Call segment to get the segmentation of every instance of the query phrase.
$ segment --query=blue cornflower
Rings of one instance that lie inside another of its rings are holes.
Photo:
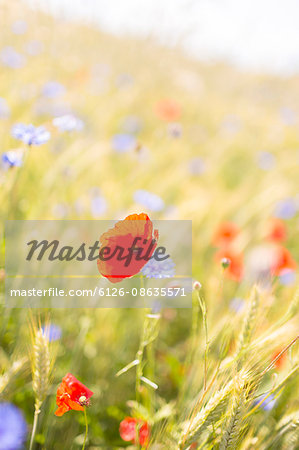
[[[290,198],[286,198],[286,199],[279,201],[276,205],[274,213],[274,216],[283,219],[290,219],[294,217],[296,213],[296,205],[294,199]]]
[[[23,20],[16,20],[12,25],[12,32],[17,35],[21,35],[25,33],[26,33],[27,29],[27,23]]]
[[[283,285],[291,285],[295,283],[296,279],[296,272],[293,270],[287,269],[285,269],[281,271],[279,277],[280,283]]]
[[[141,270],[141,273],[148,278],[169,278],[174,276],[175,274],[175,264],[171,258],[170,257],[163,261],[158,261],[154,258],[151,258],[147,263]]]
[[[26,52],[31,56],[36,56],[40,54],[43,50],[43,43],[37,40],[31,40],[33,41],[29,41],[26,46]]]
[[[65,87],[60,83],[56,81],[50,81],[45,84],[44,85],[42,89],[42,94],[46,97],[50,98],[54,98],[63,95],[65,92]]]
[[[22,165],[22,154],[18,153],[20,152],[10,151],[8,151],[2,154],[2,161],[4,168],[18,167]]]
[[[2,65],[3,65],[10,68],[17,69],[23,67],[25,63],[25,59],[23,55],[20,54],[13,49],[13,47],[8,46],[3,49],[0,54],[0,58]]]
[[[162,303],[159,299],[155,299],[152,304],[152,306],[151,313],[154,314],[159,314],[161,312],[162,308]]]
[[[280,115],[283,122],[287,125],[294,125],[296,122],[296,115],[295,111],[290,108],[286,107],[282,107],[280,111]]]
[[[196,158],[192,158],[189,162],[189,171],[191,175],[201,175],[205,172],[206,168],[205,162],[202,158],[198,157],[194,157]]]
[[[16,139],[21,140],[24,144],[29,145],[40,145],[46,143],[50,138],[50,132],[46,128],[42,126],[36,127],[31,124],[29,125],[19,124],[15,124],[12,129],[12,134]]]
[[[69,213],[69,206],[65,203],[61,203],[63,202],[55,204],[54,204],[52,208],[52,214],[57,218],[61,219],[66,217]]]
[[[134,80],[132,76],[130,74],[126,73],[122,73],[117,77],[116,82],[117,87],[122,88],[124,88],[132,86],[134,84]]]
[[[182,125],[179,123],[174,122],[169,124],[168,125],[168,133],[170,137],[175,138],[179,138],[182,136],[183,128],[182,130]]]
[[[244,300],[241,298],[236,297],[231,300],[229,305],[230,309],[238,313],[244,310],[245,306],[246,305]]]
[[[165,205],[164,206],[164,201],[158,196],[155,194],[145,190],[136,190],[134,194],[134,202],[139,203],[149,210],[157,212],[163,210]]]
[[[231,115],[227,115],[224,119],[221,125],[223,130],[227,133],[230,134],[236,134],[241,128],[241,122],[240,118],[232,114]]]
[[[0,118],[7,118],[10,114],[10,110],[5,100],[6,99],[4,99],[0,97]]]
[[[53,125],[59,129],[59,131],[69,131],[67,132],[74,131],[80,131],[83,129],[84,125],[83,121],[71,114],[68,114],[61,116],[53,119]]]
[[[7,104],[5,99],[1,97],[0,98],[0,119],[4,119],[9,116],[10,112],[10,110]]]
[[[56,341],[60,339],[62,334],[62,330],[59,326],[54,324],[50,324],[50,325],[43,326],[42,329],[43,332],[49,341],[52,342]]]
[[[267,398],[265,400],[264,402],[260,404],[260,408],[261,408],[268,412],[268,411],[272,410],[275,405],[276,401],[275,397],[271,394],[270,396],[266,398],[266,394],[256,399],[254,402],[255,405],[259,404],[261,401],[262,399]]]
[[[276,160],[274,155],[272,153],[264,151],[260,151],[258,155],[258,166],[263,170],[269,170],[273,168],[275,164]]]
[[[120,153],[124,153],[135,149],[137,145],[137,143],[136,139],[133,135],[127,134],[117,134],[113,136],[112,141],[112,148],[116,151]]]
[[[97,217],[101,216],[106,212],[107,208],[107,203],[105,199],[105,198],[100,195],[98,195],[91,199],[91,212],[93,216],[93,217]]]
[[[26,439],[27,431],[27,425],[22,413],[16,406],[11,403],[5,402],[0,403],[0,450],[17,450],[23,448],[23,445]]]

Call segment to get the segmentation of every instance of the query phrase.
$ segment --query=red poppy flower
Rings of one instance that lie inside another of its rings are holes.
[[[287,235],[287,232],[286,227],[283,221],[279,219],[275,218],[274,217],[271,221],[269,226],[269,230],[267,236],[268,240],[270,240],[276,242],[280,242],[285,240]]]
[[[274,362],[274,367],[277,369],[279,369],[283,367],[286,361],[287,357],[287,353],[286,352],[282,354],[280,358],[279,357],[275,363]],[[271,358],[271,361],[274,361],[280,353],[281,353],[282,349],[280,349],[273,353],[273,354]]]
[[[94,393],[90,390],[83,384],[75,378],[72,374],[68,373],[64,378],[63,376],[62,382],[57,390],[57,394],[56,401],[58,408],[55,413],[56,416],[62,416],[66,412],[70,410],[84,411],[84,406],[88,406],[90,398]]]
[[[219,247],[226,246],[232,242],[236,237],[239,233],[239,229],[237,225],[231,222],[224,222],[217,228],[213,236],[212,241],[214,246]]]
[[[147,446],[149,441],[150,431],[149,425],[146,421],[138,420],[134,418],[130,417],[126,417],[120,424],[119,431],[121,438],[125,441],[135,443],[136,436],[137,432],[137,425],[139,425],[138,434],[139,439],[139,443],[143,446]]]
[[[145,213],[130,215],[123,220],[116,223],[114,227],[103,234],[100,238],[100,242],[101,246],[99,252],[99,257],[97,262],[99,272],[110,281],[113,283],[119,282],[140,272],[142,268],[148,261],[153,254],[157,245],[158,235],[158,231],[153,229],[153,224]]]
[[[191,444],[190,449],[191,450],[196,450],[198,447],[198,442],[195,442]]]
[[[283,270],[289,269],[294,270],[298,267],[296,262],[292,257],[289,251],[284,247],[280,246],[275,250],[274,254],[274,258],[271,270],[272,274],[276,276],[279,276]]]
[[[244,267],[243,259],[243,255],[234,251],[230,249],[223,249],[219,251],[218,251],[215,256],[217,261],[227,260],[230,262],[229,263],[225,269],[224,274],[229,278],[235,281],[236,281],[240,282],[243,277]]]
[[[173,121],[178,120],[181,114],[181,110],[180,107],[175,101],[166,99],[159,101],[156,107],[156,112],[159,118],[160,118],[166,121]]]

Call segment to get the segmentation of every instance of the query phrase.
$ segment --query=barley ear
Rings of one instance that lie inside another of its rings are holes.
[[[251,291],[249,301],[249,305],[247,313],[244,319],[242,329],[238,341],[236,356],[238,358],[242,357],[244,352],[247,348],[251,340],[254,330],[256,323],[257,316],[259,303],[259,294],[256,286],[255,285]]]
[[[246,395],[244,391],[239,392],[235,396],[232,407],[231,412],[229,416],[228,421],[219,446],[219,450],[233,450],[238,448],[238,444],[240,440],[240,436],[242,429],[242,421],[245,411]]]
[[[50,360],[49,341],[45,333],[40,329],[38,329],[35,334],[34,339],[33,355],[32,366],[33,390],[35,394],[35,409],[39,412],[41,406],[47,395],[48,390],[49,386],[50,366]]]

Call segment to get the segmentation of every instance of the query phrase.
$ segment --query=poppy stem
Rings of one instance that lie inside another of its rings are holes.
[[[88,430],[88,424],[86,411],[86,407],[84,407],[84,414],[85,424],[86,428],[85,435],[83,443],[82,450],[86,449],[85,448],[86,440],[87,440]]]

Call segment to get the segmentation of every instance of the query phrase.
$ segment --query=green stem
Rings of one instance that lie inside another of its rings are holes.
[[[38,419],[39,412],[40,412],[39,408],[35,408],[34,418],[32,431],[31,436],[29,448],[29,450],[32,450],[35,436],[37,427]]]
[[[88,424],[86,411],[86,407],[84,407],[84,416],[86,429],[85,432],[84,440],[82,448],[82,450],[86,449],[85,448],[88,432]]]

